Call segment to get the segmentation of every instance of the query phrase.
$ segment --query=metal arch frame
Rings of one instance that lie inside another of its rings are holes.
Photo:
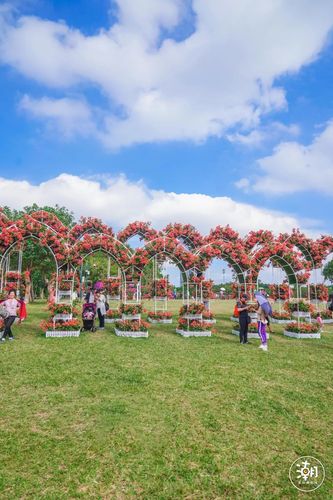
[[[5,251],[1,256],[0,259],[0,265],[1,273],[2,273],[5,260],[14,247],[19,244],[23,241],[31,238],[36,240],[40,242],[40,238],[38,236],[31,234],[24,236],[21,240],[13,242]],[[56,272],[56,298],[58,295],[58,281],[59,271],[61,268],[55,256],[53,249],[48,245],[46,245],[46,246],[50,252],[53,257],[55,262]],[[1,291],[3,291],[3,282],[1,279]]]
[[[237,276],[238,281],[240,285],[246,285],[246,269],[245,271],[239,263],[238,263],[226,253],[223,251],[221,251],[221,257],[219,256],[212,256],[211,261],[216,258],[217,259],[223,260],[229,264],[230,264],[234,271]],[[194,254],[200,257],[200,255],[201,251],[208,247],[210,247],[215,243],[207,243],[198,249]],[[225,240],[220,240],[218,241],[223,241],[228,242]],[[209,268],[207,267],[206,266],[205,271]],[[242,279],[239,279],[241,275]]]
[[[119,264],[119,262],[115,256],[109,251],[102,247],[98,247],[100,248],[95,248],[87,253],[83,256],[82,257],[82,261],[91,255],[100,251],[104,253],[113,260],[120,270],[121,274],[122,281],[123,283],[126,279],[125,271],[123,267]],[[78,267],[80,266],[75,266],[71,267],[73,268],[74,275],[78,273]],[[74,282],[74,277],[73,275],[73,280]]]
[[[170,260],[177,266],[181,274],[182,278],[182,284],[184,287],[184,283],[188,290],[188,284],[189,282],[188,277],[188,273],[193,269],[186,269],[182,262],[176,256],[169,252],[164,249],[163,251],[158,252],[150,257],[148,263],[140,269],[140,282],[142,281],[141,280],[144,268],[154,259],[160,255],[162,255],[166,256],[165,260],[169,259]],[[184,296],[184,292],[183,295],[183,301],[185,304]],[[187,300],[189,303],[189,300],[187,296]],[[186,278],[185,280],[183,279]]]

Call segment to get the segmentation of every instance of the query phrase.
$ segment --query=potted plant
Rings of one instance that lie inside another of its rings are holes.
[[[179,318],[178,322],[178,326],[175,332],[185,337],[211,337],[211,331],[207,329],[207,324],[201,320],[193,319],[186,319],[185,317]]]
[[[151,323],[156,324],[160,323],[161,324],[171,324],[172,322],[172,315],[170,312],[166,311],[158,311],[156,312],[149,312],[148,315],[148,321]]]
[[[138,320],[141,318],[141,314],[143,309],[142,304],[124,304],[124,303],[120,305],[120,311],[124,320],[128,320],[130,319],[134,320]]]
[[[185,318],[186,319],[202,319],[202,313],[204,312],[205,308],[204,304],[200,303],[193,303],[191,304],[186,304],[182,306],[179,313],[181,317]]]
[[[216,319],[215,319],[213,314],[212,312],[208,310],[204,310],[202,314],[202,319],[205,324],[214,324],[216,323]]]
[[[115,332],[117,336],[127,337],[140,338],[148,338],[148,324],[145,322],[140,320],[140,321],[123,320],[115,322]]]
[[[286,312],[279,312],[273,311],[273,313],[271,317],[271,322],[273,323],[282,324],[286,324],[292,322],[293,322],[290,312],[284,311]]]
[[[42,330],[45,332],[46,337],[78,337],[80,334],[80,322],[76,319],[72,319],[67,321],[42,321],[40,325]]]
[[[294,322],[289,324],[287,328],[284,331],[284,335],[289,337],[306,339],[307,338],[321,338],[320,329],[320,325],[317,323],[306,323],[302,322],[298,323]]]
[[[105,323],[115,323],[115,322],[120,320],[121,318],[122,317],[120,312],[119,309],[110,309],[106,312]]]

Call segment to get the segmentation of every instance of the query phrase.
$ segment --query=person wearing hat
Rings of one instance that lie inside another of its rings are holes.
[[[237,307],[239,315],[239,333],[240,343],[243,344],[248,344],[248,338],[247,340],[248,330],[248,326],[250,318],[248,312],[250,306],[247,303],[248,297],[246,294],[242,294],[239,299],[237,303]]]

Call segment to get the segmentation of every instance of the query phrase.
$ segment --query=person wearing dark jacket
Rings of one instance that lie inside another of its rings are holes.
[[[249,315],[248,312],[250,306],[247,303],[248,297],[246,294],[242,294],[238,302],[237,303],[237,307],[239,315],[239,333],[240,343],[243,344],[247,344],[248,342],[247,336],[248,334]]]

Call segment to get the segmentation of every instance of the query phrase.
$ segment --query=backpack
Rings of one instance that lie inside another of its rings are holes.
[[[9,314],[9,313],[6,308],[2,305],[0,305],[0,318],[1,316],[4,320],[8,318]]]
[[[237,305],[237,303],[234,308],[233,316],[237,318],[239,317],[239,313]]]

